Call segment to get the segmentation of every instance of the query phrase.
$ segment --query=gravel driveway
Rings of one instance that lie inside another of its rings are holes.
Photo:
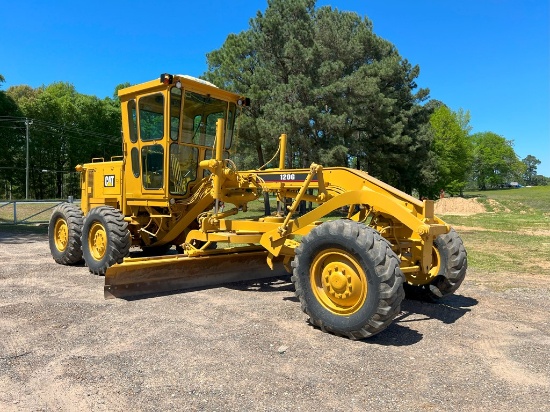
[[[500,287],[498,279],[507,274],[492,275],[471,271],[457,294],[438,304],[406,300],[397,319],[386,331],[366,341],[353,341],[321,332],[308,324],[288,278],[238,284],[136,300],[103,300],[103,278],[90,275],[86,267],[65,267],[53,263],[45,235],[3,233],[0,226],[0,411],[164,411],[169,410],[202,411],[443,411],[550,411],[550,297],[547,278],[526,275],[507,281],[508,287]]]

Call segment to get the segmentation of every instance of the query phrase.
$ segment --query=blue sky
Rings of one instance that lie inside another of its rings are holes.
[[[430,97],[442,101],[454,110],[470,110],[473,132],[492,131],[514,142],[514,148],[520,159],[530,154],[541,160],[537,173],[550,177],[550,50],[549,37],[550,13],[548,0],[347,0],[317,0],[317,6],[329,5],[340,10],[353,11],[372,20],[376,34],[392,42],[403,57],[420,66],[421,74],[417,82],[420,87],[431,89]],[[206,53],[219,48],[229,33],[246,30],[258,10],[265,11],[267,0],[202,1],[186,0],[178,2],[128,1],[37,1],[20,0],[4,2],[0,9],[0,72],[6,79],[3,90],[12,85],[27,84],[34,87],[58,81],[73,83],[78,92],[102,97],[111,96],[116,85],[125,82],[138,83],[156,78],[161,72],[183,73],[199,76],[206,70]]]

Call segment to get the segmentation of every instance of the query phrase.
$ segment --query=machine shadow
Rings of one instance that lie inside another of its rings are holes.
[[[470,311],[472,307],[479,303],[476,299],[460,295],[452,295],[438,301],[428,301],[421,299],[406,299],[402,301],[400,313],[389,327],[379,334],[361,341],[366,343],[391,346],[408,346],[420,342],[423,337],[421,333],[408,326],[416,322],[434,319],[447,324],[452,324]],[[238,283],[224,286],[232,289],[253,292],[278,292],[283,291],[294,292],[294,288],[289,275],[279,277]],[[283,297],[283,300],[299,302],[298,298],[293,295]],[[418,315],[422,315],[419,319]]]
[[[294,287],[290,279],[290,275],[285,275],[283,276],[275,276],[271,278],[265,278],[256,280],[242,281],[227,283],[222,283],[215,285],[196,287],[149,293],[135,295],[133,296],[122,296],[117,298],[129,301],[135,301],[158,297],[176,295],[195,291],[212,289],[223,288],[248,292],[294,292]],[[293,296],[291,297],[284,297],[283,300],[288,300],[298,302],[300,301]]]
[[[283,300],[288,300],[298,302],[299,300],[294,295],[294,286],[291,280],[291,275],[279,276],[255,280],[245,281],[222,285],[223,287],[235,290],[254,292],[291,292],[293,296],[284,297]]]
[[[372,337],[359,341],[368,344],[391,346],[411,346],[423,340],[423,334],[413,328],[414,322],[420,322],[434,319],[447,324],[452,324],[470,311],[472,307],[479,303],[476,299],[460,295],[452,295],[435,302],[418,299],[406,299],[402,301],[400,313],[389,327],[382,332]],[[203,290],[221,287],[239,291],[256,293],[289,292],[281,299],[299,303],[299,299],[294,296],[294,286],[290,279],[290,275],[224,284],[205,287],[173,291],[123,298],[128,301],[145,299],[153,297],[164,296],[189,292],[196,290]],[[317,329],[317,327],[307,323],[311,327]]]
[[[420,321],[426,319],[435,319],[447,324],[451,324],[455,322],[467,313],[470,312],[472,307],[478,304],[477,300],[473,298],[454,294],[437,301],[430,301],[419,299],[405,299],[401,305],[402,313],[394,320],[401,323]],[[426,316],[422,319],[407,319],[413,314],[418,314]]]
[[[0,243],[11,244],[15,245],[42,242],[47,239],[47,232],[43,233],[38,231],[34,232],[26,231],[28,232],[20,231],[3,231],[0,225]]]

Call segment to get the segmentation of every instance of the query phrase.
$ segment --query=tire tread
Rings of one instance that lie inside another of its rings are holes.
[[[103,220],[105,229],[107,231],[108,241],[107,258],[102,260],[99,264],[89,255],[89,251],[85,249],[84,256],[88,267],[91,272],[97,275],[104,275],[107,269],[111,266],[117,263],[122,263],[123,259],[128,256],[131,244],[131,238],[127,223],[124,218],[121,212],[113,207],[104,205],[96,207],[89,212],[84,219],[82,235],[82,245],[86,248],[88,247],[86,230],[91,226],[91,222]]]
[[[48,228],[48,233],[50,248],[52,256],[57,263],[64,265],[72,265],[80,263],[83,257],[82,250],[81,236],[83,224],[83,213],[79,207],[70,203],[62,203],[53,209]],[[55,224],[58,218],[62,218],[66,221],[68,228],[68,245],[64,252],[60,252],[55,245],[54,235]]]
[[[373,336],[388,327],[400,310],[400,304],[404,297],[403,285],[404,281],[404,276],[399,267],[399,260],[383,237],[373,229],[357,222],[345,219],[324,223],[313,230],[303,238],[301,243],[296,249],[296,254],[292,263],[293,271],[291,279],[295,286],[295,294],[300,301],[302,310],[309,316],[309,322],[325,331],[352,339],[362,339]],[[305,275],[300,276],[300,271],[305,270],[309,273],[309,268],[302,268],[303,263],[301,261],[303,253],[322,239],[332,236],[342,236],[342,234],[348,239],[353,240],[365,252],[369,259],[375,263],[375,275],[379,281],[377,306],[373,315],[357,328],[352,330],[345,330],[336,328],[322,319],[315,317],[308,304],[303,284]]]

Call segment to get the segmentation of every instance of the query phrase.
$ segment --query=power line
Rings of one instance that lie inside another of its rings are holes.
[[[111,138],[110,140],[100,137],[85,135],[80,134],[80,137],[90,137],[94,138],[94,143],[104,146],[109,146],[119,148],[121,148],[121,142],[113,142]],[[38,125],[38,127],[32,128],[38,132],[38,133],[50,135],[60,137],[60,132],[51,130],[43,127],[45,126]],[[70,132],[63,131],[63,133],[66,133],[65,137],[75,139],[73,138],[78,137],[74,132]]]
[[[21,126],[17,125],[13,126],[5,125],[7,126],[1,125],[0,124],[0,128],[4,128],[8,129],[19,130],[23,127],[25,126]]]
[[[25,130],[26,152],[26,168],[10,167],[4,167],[1,169],[20,170],[25,170],[25,198],[29,199],[29,174],[30,170],[29,159],[29,143],[30,137],[29,130],[31,125],[38,134],[52,135],[58,137],[61,144],[62,152],[66,152],[66,147],[63,151],[63,136],[74,141],[74,137],[87,139],[88,142],[94,145],[98,145],[95,150],[99,149],[104,151],[116,148],[121,149],[121,142],[115,142],[116,136],[106,134],[80,128],[76,126],[70,126],[42,120],[25,117],[9,116],[0,116],[1,128],[9,128],[21,132],[23,126],[18,123],[24,123]]]
[[[112,140],[116,136],[107,134],[84,129],[73,126],[69,126],[57,123],[51,122],[46,121],[39,119],[28,118],[28,120],[34,124],[39,125],[39,124],[44,126],[51,127],[59,128],[65,131],[70,131],[88,136],[106,139]],[[7,121],[16,122],[25,122],[25,118],[8,116],[0,116],[0,121],[9,122]]]
[[[100,137],[109,138],[113,138],[113,136],[108,134],[93,131],[80,128],[73,126],[61,125],[56,123],[44,121],[39,119],[34,120],[38,123],[48,126],[61,128],[65,130],[71,130],[75,131],[79,133],[85,133],[94,135]]]

